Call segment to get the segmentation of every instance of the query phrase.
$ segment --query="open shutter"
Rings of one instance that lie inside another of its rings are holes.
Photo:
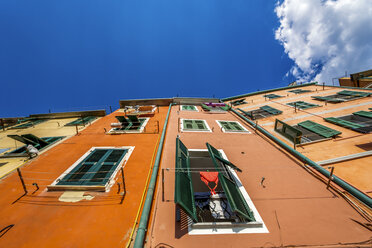
[[[21,136],[23,137],[34,142],[39,144],[41,149],[43,147],[44,147],[48,145],[49,145],[49,143],[42,139],[41,139],[38,137],[32,134],[25,134]]]
[[[355,112],[352,114],[356,115],[369,118],[372,118],[372,112],[364,111],[357,111],[359,112]]]
[[[8,137],[18,141],[27,145],[29,145],[29,144],[34,146],[38,144],[37,143],[33,141],[19,135],[7,135]]]
[[[221,155],[219,151],[208,143],[206,143],[209,153],[212,158],[212,160],[217,159],[221,162],[227,165],[240,172],[242,172],[242,170],[229,161],[224,159]],[[218,166],[215,168],[220,169]]]
[[[215,167],[219,173],[218,174],[219,180],[224,191],[227,199],[230,205],[231,210],[237,214],[241,217],[250,221],[256,221],[253,214],[240,191],[235,182],[230,179],[225,169],[217,160],[225,164],[230,163],[230,167],[232,165],[228,160],[222,159],[221,155],[217,149],[212,146],[208,143],[206,143],[208,150]],[[233,167],[237,168],[236,166]]]
[[[204,104],[201,104],[201,105],[203,109],[203,110],[207,111],[211,111],[211,108],[208,106]]]
[[[266,105],[259,108],[273,115],[277,115],[282,113],[282,111],[276,109]]]
[[[175,203],[185,211],[193,221],[197,222],[196,209],[194,199],[194,195],[191,175],[189,170],[190,168],[189,153],[187,148],[178,137],[176,140],[176,161],[175,166],[176,170],[175,175]]]
[[[298,123],[298,125],[304,128],[321,136],[327,138],[333,137],[337,135],[341,134],[341,132],[330,128],[314,122],[309,120],[306,121]]]
[[[324,118],[325,121],[341,126],[346,128],[353,129],[364,127],[364,125],[359,124],[344,120],[334,117],[330,117],[328,118]]]

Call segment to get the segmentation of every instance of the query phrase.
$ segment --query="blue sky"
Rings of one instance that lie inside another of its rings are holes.
[[[111,105],[117,109],[119,99],[171,97],[176,96],[211,97],[226,97],[253,91],[283,86],[295,79],[284,75],[294,66],[279,42],[275,38],[275,30],[279,25],[278,18],[274,12],[276,1],[248,0],[225,1],[215,0],[185,0],[131,1],[126,0],[104,1],[88,0],[84,1],[22,0],[1,0],[0,5],[0,80],[1,84],[0,113],[1,117],[20,116],[38,113],[79,110],[103,108]]]

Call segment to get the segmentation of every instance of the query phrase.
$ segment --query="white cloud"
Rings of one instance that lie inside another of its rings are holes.
[[[346,70],[348,74],[369,69],[372,69],[372,0],[285,0],[277,5],[275,11],[281,24],[275,33],[275,37],[283,46],[285,51],[295,64],[290,70],[290,74],[294,75],[300,81],[309,81],[314,80],[320,82],[332,83],[332,78],[343,76]]]

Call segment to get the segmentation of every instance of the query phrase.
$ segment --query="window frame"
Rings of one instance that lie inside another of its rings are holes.
[[[251,132],[238,121],[226,120],[216,120],[217,123],[219,127],[222,132],[227,133],[238,133],[251,134]],[[226,130],[222,125],[220,122],[231,122],[236,123],[245,131],[240,131],[240,130],[238,131]]]
[[[198,108],[196,107],[198,106],[192,105],[180,105],[181,112],[182,111],[188,111],[195,112],[199,112]],[[194,110],[184,109],[183,108],[183,107],[187,107],[190,106],[194,107]]]
[[[230,166],[226,166],[225,168],[232,177],[233,180],[237,186],[247,204],[254,214],[256,221],[252,222],[241,222],[237,223],[229,222],[211,222],[193,223],[188,215],[187,217],[190,221],[188,223],[188,235],[197,235],[201,234],[206,235],[232,234],[236,234],[238,229],[240,233],[269,233],[269,232],[260,214],[252,200],[249,195],[244,185],[238,176],[236,171]],[[208,149],[188,149],[189,152],[204,152],[208,153]],[[223,159],[229,161],[223,149],[217,149],[220,153]]]
[[[108,132],[108,134],[117,134],[134,133],[143,133],[144,131],[144,129],[148,123],[150,119],[150,117],[140,117],[137,119],[145,119],[144,121],[138,130],[114,130],[117,128],[111,128]]]
[[[134,149],[134,146],[110,147],[103,146],[105,147],[92,147],[86,152],[60,175],[53,182],[53,183],[47,186],[48,191],[69,190],[75,190],[80,191],[84,190],[89,191],[89,190],[98,191],[102,191],[106,192],[110,191],[110,188],[114,185],[117,174],[121,168],[124,168]],[[128,150],[117,166],[104,186],[100,185],[58,185],[59,182],[66,176],[77,166],[87,158],[95,149],[124,149]]]
[[[180,128],[181,132],[212,132],[212,131],[208,124],[206,120],[200,119],[189,119],[181,118],[180,121]],[[206,126],[207,130],[200,130],[188,129],[184,129],[184,122],[185,120],[202,121],[203,121],[205,126]]]

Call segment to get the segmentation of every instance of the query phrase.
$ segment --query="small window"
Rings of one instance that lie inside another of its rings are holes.
[[[263,96],[266,98],[272,99],[284,97],[279,95],[273,94],[268,94]]]
[[[205,104],[201,104],[201,108],[202,107],[204,111],[208,112],[219,113],[217,112],[223,113],[229,110],[230,108],[227,104],[223,103],[203,103]]]
[[[123,164],[129,157],[133,149],[132,147],[113,148],[107,147],[98,148],[94,147],[87,152],[58,178],[54,181],[52,185],[48,186],[48,190],[86,190],[107,191],[113,183],[111,181]]]
[[[258,109],[250,111],[245,111],[241,109],[237,109],[239,110],[246,116],[253,120],[264,118],[274,115],[278,115],[282,113],[283,112],[279,110],[269,106],[265,105],[266,106],[263,106]]]
[[[287,105],[289,105],[298,108],[296,109],[300,109],[302,110],[316,107],[320,107],[320,105],[309,103],[302,101],[294,101],[296,102],[287,103]]]
[[[13,126],[9,128],[11,129],[25,129],[30,127],[34,127],[34,126],[44,122],[48,120],[45,119],[40,119],[36,120],[30,120],[26,122],[19,125]]]
[[[287,92],[291,92],[297,94],[301,94],[309,92],[311,92],[311,90],[295,89],[297,90],[291,90]]]
[[[27,154],[26,149],[28,145],[31,145],[40,151],[44,150],[45,149],[55,143],[65,138],[65,136],[45,137],[40,138],[32,134],[23,134],[21,135],[8,135],[8,137],[13,139],[22,143],[24,143],[24,145],[20,147],[5,154],[5,155],[20,156],[27,156]]]
[[[276,120],[275,125],[275,131],[281,134],[285,137],[292,142],[296,144],[300,144],[309,143],[317,141],[326,140],[333,138],[341,134],[341,132],[320,124],[314,122],[309,120],[302,122],[298,123],[297,125],[291,126],[279,120]]]
[[[237,106],[242,105],[248,103],[244,100],[246,99],[239,99],[241,100],[236,100],[231,102],[231,103],[233,106]]]
[[[186,119],[181,119],[181,131],[187,131],[194,132],[192,131],[199,132],[211,132],[211,131],[206,121],[204,120]]]
[[[97,117],[93,116],[88,116],[80,118],[79,118],[73,121],[66,124],[65,125],[65,126],[69,126],[84,125],[88,124],[94,121]]]
[[[193,105],[181,105],[181,110],[184,111],[198,111],[197,107]]]
[[[246,133],[250,133],[248,130],[237,121],[224,121],[219,120],[215,121],[217,122],[223,132],[241,133],[242,132]]]
[[[365,97],[367,97],[371,95],[371,93],[363,92],[352,91],[344,90],[345,91],[341,91],[334,95],[324,96],[312,96],[313,99],[317,100],[324,101],[332,103],[337,103],[354,100],[359,99]]]
[[[324,120],[333,124],[347,128],[357,132],[364,133],[371,133],[372,131],[372,118],[367,116],[359,115],[362,113],[367,111],[358,111],[360,112],[356,112],[351,115],[344,116],[338,117],[334,117],[324,118]]]
[[[112,129],[107,133],[111,134],[130,133],[139,133],[144,132],[146,125],[148,122],[150,118],[138,118],[137,115],[129,115],[129,114],[126,116],[115,116],[115,117],[118,121],[118,123],[111,123],[111,125]]]

